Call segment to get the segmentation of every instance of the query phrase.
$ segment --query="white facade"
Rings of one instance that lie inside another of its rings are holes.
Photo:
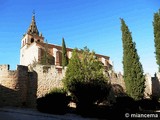
[[[53,53],[55,60],[55,64],[57,61],[56,54],[58,50],[55,48],[53,48]]]
[[[69,60],[72,56],[72,52],[70,51],[69,51],[68,56]]]
[[[21,47],[20,56],[20,65],[23,65],[27,66],[33,63],[34,62],[38,62],[38,58],[39,50],[38,45],[37,47],[35,42],[33,43],[28,47],[28,45],[25,45],[22,49]]]

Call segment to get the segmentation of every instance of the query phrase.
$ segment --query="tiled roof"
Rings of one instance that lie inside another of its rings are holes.
[[[47,44],[47,47],[50,49],[57,48],[55,49],[62,50],[62,46],[51,44]],[[46,43],[38,42],[36,42],[38,46],[43,47],[45,47]],[[98,57],[102,57],[106,59],[109,59],[109,57],[104,55],[98,54],[95,55]],[[74,49],[70,48],[66,48],[68,52],[69,51],[72,51]]]

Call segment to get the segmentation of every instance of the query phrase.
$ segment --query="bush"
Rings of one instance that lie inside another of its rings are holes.
[[[70,100],[70,97],[66,95],[66,91],[64,89],[56,88],[54,89],[48,93],[43,97],[37,99],[37,109],[42,112],[48,113],[59,114],[65,114],[67,112],[68,104]]]
[[[134,113],[139,111],[139,110],[137,102],[132,98],[128,96],[120,96],[122,97],[117,97],[116,100],[116,104],[115,102],[114,109],[117,111],[121,111],[119,113],[123,115],[125,114],[123,113],[129,113],[127,112],[131,113],[129,112]]]
[[[155,99],[149,99],[145,98],[147,99],[138,100],[137,102],[138,104],[142,111],[143,110],[156,110],[160,109],[160,103]]]
[[[82,49],[84,50],[79,51],[76,49],[73,51],[72,56],[70,60],[66,71],[66,75],[63,81],[65,87],[71,94],[73,98],[73,99],[76,103],[76,107],[79,112],[83,112],[83,113],[91,111],[92,108],[95,103],[100,102],[107,98],[109,92],[110,86],[108,83],[108,79],[104,74],[104,69],[103,64],[99,61],[94,52],[90,52],[90,50],[86,48]]]
[[[71,90],[73,94],[76,99],[77,102],[83,102],[83,101],[89,104],[89,103],[94,104],[96,102],[100,102],[102,99],[107,98],[108,93],[109,89],[108,91],[109,87],[108,88],[107,83],[104,82],[104,83],[101,81],[100,80],[98,84],[98,80],[92,80],[94,81],[86,82],[80,82],[75,84],[75,89],[73,89]]]

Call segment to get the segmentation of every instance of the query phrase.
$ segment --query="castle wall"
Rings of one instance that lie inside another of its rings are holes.
[[[59,66],[50,65],[46,66],[48,65],[38,65],[32,69],[37,72],[36,73],[38,74],[38,78],[37,97],[41,97],[43,96],[51,90],[56,87],[62,87],[62,80],[65,74],[65,70],[61,69],[63,68]]]
[[[147,97],[151,97],[149,96],[152,95],[152,84],[153,86],[152,82],[152,78],[150,74],[146,74],[145,77],[146,82],[145,80],[145,87],[146,85],[145,89],[145,93],[143,94]]]
[[[38,74],[34,71],[32,72],[28,72],[28,84],[26,98],[26,103],[27,107],[31,107],[35,108],[36,106],[37,93],[38,83]]]
[[[160,72],[156,73],[154,77],[151,77],[152,87],[152,95],[155,96],[159,96],[160,98]]]
[[[0,65],[0,106],[6,105],[5,106],[11,105],[14,106],[22,106],[26,104],[26,99],[28,80],[28,68],[24,66],[17,66],[17,70],[13,71],[9,70],[9,65]]]
[[[9,65],[0,65],[0,106],[19,106],[36,107],[36,101],[37,97],[41,97],[43,96],[51,90],[56,87],[62,87],[62,80],[64,76],[65,70],[61,69],[63,68],[59,66],[49,65],[50,66],[44,65],[37,65],[33,68],[31,72],[30,73],[27,66],[18,65],[16,70],[13,71],[9,70]]]
[[[66,69],[63,70],[61,66],[47,65],[37,65],[30,70],[29,70],[27,66],[18,65],[16,70],[9,70],[9,65],[0,65],[0,106],[19,106],[36,107],[36,99],[43,96],[51,90],[56,87],[62,87],[62,79],[64,78]],[[148,74],[145,75],[146,83],[145,81],[146,86],[145,91],[145,96],[148,97],[151,95],[155,96],[159,96],[160,94],[160,73],[156,73],[154,77],[152,77]],[[120,74],[111,73],[107,73],[110,78],[110,82],[113,84],[117,84],[121,86],[125,89],[125,84],[123,78],[123,76],[119,73]]]
[[[153,96],[160,97],[160,72],[157,72],[154,77],[150,77],[152,76],[150,74],[146,74],[145,77],[145,81],[146,79],[145,84],[146,85],[145,92],[145,97],[151,97],[151,96],[155,97]]]
[[[119,74],[115,73],[111,72],[110,74],[109,72],[109,76],[108,74],[111,84],[117,84],[123,87],[125,91],[125,85],[124,81],[123,76],[121,73],[117,73]]]
[[[158,74],[157,72],[153,78],[150,74],[146,74],[145,77],[145,89],[144,94],[146,98],[150,98],[152,96],[160,97],[160,74],[158,71]],[[110,82],[113,84],[117,84],[123,87],[125,91],[125,83],[122,75],[120,74],[113,73],[109,73]]]

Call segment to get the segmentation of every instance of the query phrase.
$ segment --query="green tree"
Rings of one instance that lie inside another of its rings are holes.
[[[137,53],[136,46],[135,42],[132,41],[132,37],[128,27],[123,19],[121,19],[121,29],[122,33],[123,51],[123,61],[124,79],[125,83],[127,92],[127,94],[136,100],[142,99],[144,95],[145,83],[145,79],[143,73],[143,69],[141,64],[139,60],[139,57]]]
[[[102,63],[98,61],[99,60],[95,57],[95,53],[94,52],[90,52],[89,49],[85,48],[83,50],[79,51],[76,49],[73,50],[72,55],[72,56],[67,67],[66,73],[65,77],[63,81],[64,85],[65,88],[69,91],[76,102],[76,104],[81,106],[85,106],[85,108],[106,97],[107,97],[108,92],[109,90],[109,86],[107,78],[104,76],[103,71],[103,67]]]
[[[158,12],[154,14],[154,19],[153,23],[154,31],[154,37],[155,47],[156,61],[158,65],[159,69],[159,73],[160,71],[160,9]]]
[[[62,66],[63,68],[68,65],[68,60],[66,47],[65,42],[63,37],[62,39]]]
[[[79,81],[77,80],[84,78],[81,76],[83,76],[80,69],[81,67],[81,65],[80,60],[76,51],[78,50],[76,49],[75,48],[72,52],[72,56],[69,62],[66,72],[65,79],[63,80],[65,88],[69,91],[71,90],[69,89],[75,89],[73,88],[75,87],[72,88],[72,84],[74,84],[71,82]]]

